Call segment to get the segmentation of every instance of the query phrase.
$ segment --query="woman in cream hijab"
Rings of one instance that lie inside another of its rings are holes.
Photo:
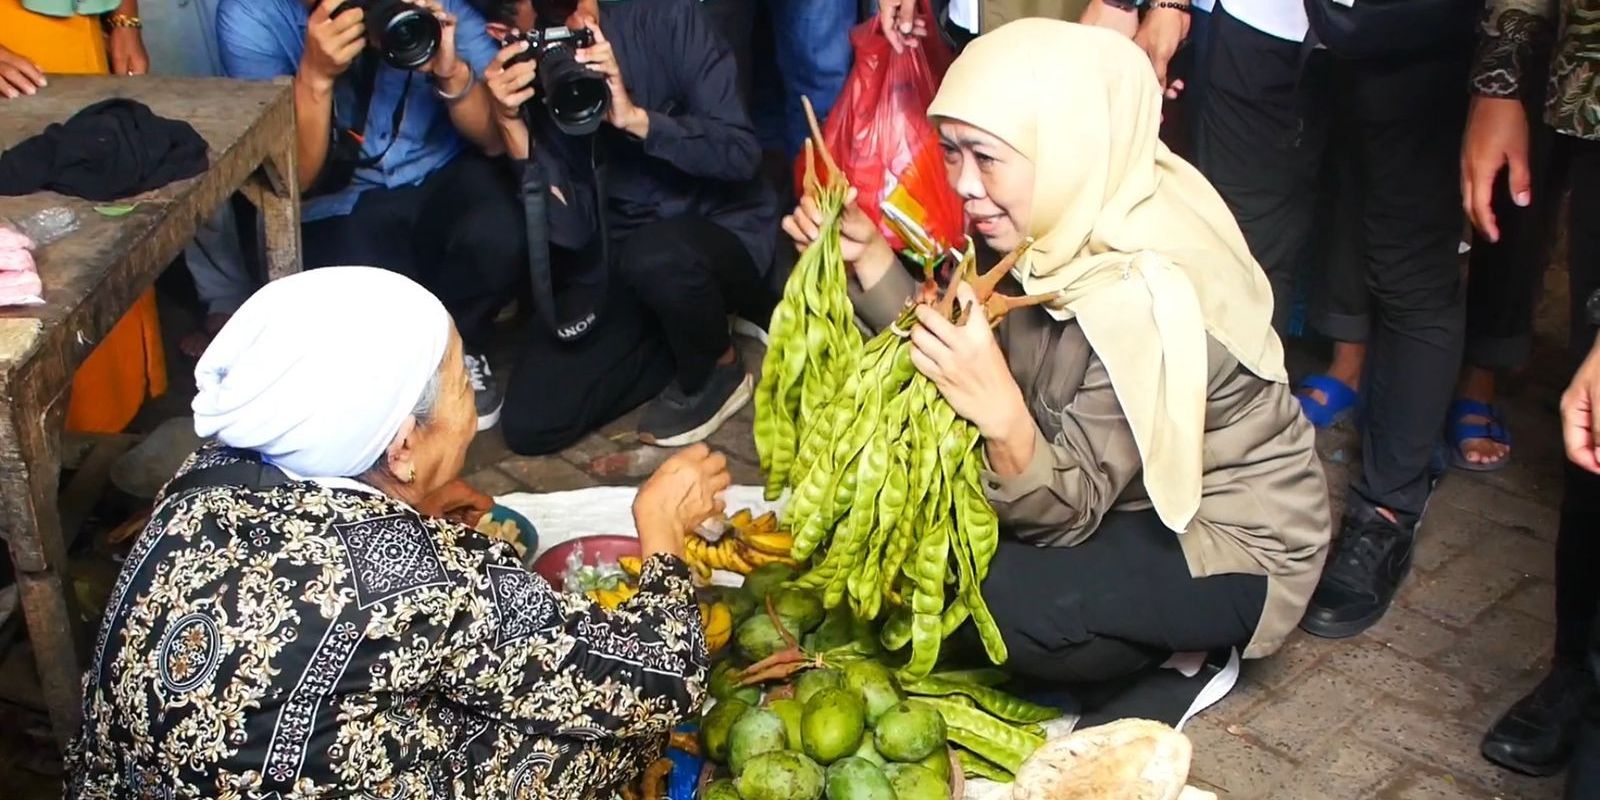
[[[1142,51],[1117,33],[1055,20],[1029,19],[1010,23],[974,41],[953,64],[930,110],[942,140],[950,180],[989,258],[1034,240],[1013,271],[1009,293],[1049,294],[1047,305],[1013,312],[994,334],[980,312],[959,326],[924,308],[913,336],[915,365],[983,435],[988,468],[983,480],[1006,535],[982,590],[1008,645],[1013,671],[1067,681],[1103,680],[1159,663],[1173,652],[1239,647],[1247,658],[1271,654],[1297,624],[1318,578],[1331,530],[1326,487],[1309,427],[1285,381],[1281,346],[1270,326],[1273,297],[1222,200],[1202,176],[1158,141],[1161,91]],[[843,224],[858,316],[876,328],[891,322],[917,285],[865,217],[852,207]],[[799,244],[817,234],[818,210],[807,200],[784,224]]]
[[[68,758],[68,798],[177,797],[607,798],[661,752],[670,729],[701,703],[707,656],[693,588],[681,553],[684,534],[721,507],[715,497],[729,482],[723,457],[692,447],[665,463],[636,496],[634,514],[645,559],[637,598],[609,613],[577,594],[561,594],[523,566],[510,548],[439,515],[476,429],[473,393],[450,316],[428,290],[393,272],[363,267],[332,267],[285,278],[262,288],[223,328],[197,367],[196,427],[218,442],[199,451],[163,491],[113,590],[85,685],[84,726]]]

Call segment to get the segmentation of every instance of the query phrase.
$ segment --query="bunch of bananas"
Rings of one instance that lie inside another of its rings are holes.
[[[589,599],[608,611],[616,609],[620,605],[638,594],[638,589],[634,584],[627,582],[620,582],[614,587],[606,587],[591,589],[585,593]]]
[[[793,540],[789,532],[779,531],[776,515],[771,512],[754,518],[749,510],[741,510],[728,519],[728,530],[715,544],[697,534],[689,536],[685,543],[686,560],[702,581],[709,580],[712,570],[720,569],[744,575],[761,566],[772,563],[780,563],[793,567],[799,566],[790,556]]]
[[[586,594],[593,601],[608,610],[614,609],[638,594],[637,581],[642,568],[642,561],[639,557],[625,556],[618,559],[618,565],[628,577],[628,581],[619,582],[615,587],[601,587],[589,590]],[[709,602],[702,600],[698,605],[709,651],[714,654],[727,645],[731,638],[733,623],[731,607],[720,600]]]
[[[721,600],[713,602],[700,601],[699,608],[709,653],[716,654],[726,646],[732,637],[733,621],[731,608]]]

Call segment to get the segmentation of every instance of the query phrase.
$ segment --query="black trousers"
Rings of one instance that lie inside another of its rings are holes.
[[[1449,403],[1460,362],[1464,325],[1463,284],[1456,254],[1462,227],[1459,194],[1459,143],[1467,101],[1467,53],[1362,62],[1342,61],[1254,30],[1228,14],[1223,3],[1213,14],[1205,65],[1207,90],[1197,129],[1198,164],[1231,206],[1253,251],[1272,281],[1277,303],[1275,318],[1281,331],[1292,304],[1294,274],[1312,259],[1317,231],[1331,223],[1318,217],[1319,181],[1331,152],[1345,161],[1334,165],[1351,191],[1340,198],[1354,200],[1347,213],[1355,215],[1357,280],[1373,301],[1370,319],[1327,314],[1315,321],[1330,337],[1370,341],[1362,475],[1353,488],[1358,499],[1410,516],[1421,513],[1429,488],[1427,467]]]
[[[1174,652],[1206,651],[1245,644],[1253,637],[1266,600],[1267,577],[1259,575],[1233,574],[1192,578],[1176,534],[1165,527],[1153,511],[1107,513],[1099,529],[1080,545],[1062,548],[1040,548],[1009,540],[1001,542],[981,591],[1009,650],[1008,669],[1025,676],[1061,683],[1096,683],[1121,677],[1161,662]]]
[[[1584,666],[1600,682],[1600,583],[1594,580],[1595,565],[1600,563],[1600,477],[1568,464],[1556,551],[1556,659]],[[1571,353],[1574,366],[1586,356],[1596,339],[1597,328],[1588,324],[1584,308],[1586,300],[1600,285],[1600,142],[1576,139],[1557,134],[1556,148],[1566,163],[1564,181],[1572,187],[1569,210],[1568,268],[1571,281]],[[1585,716],[1569,778],[1566,798],[1570,800],[1600,796],[1600,698],[1585,709]]]
[[[364,191],[350,215],[314,221],[303,225],[304,267],[309,268],[339,265],[359,265],[381,267],[408,276],[433,292],[451,313],[468,352],[483,353],[489,348],[495,314],[511,299],[513,290],[527,272],[526,240],[522,209],[511,170],[477,153],[468,150],[415,186]]]
[[[594,329],[577,341],[563,342],[539,319],[532,320],[507,389],[501,427],[510,449],[526,455],[555,452],[649,400],[675,379],[689,393],[699,389],[730,344],[728,314],[765,324],[776,301],[740,240],[726,229],[703,218],[687,217],[656,222],[631,233],[614,252],[607,299]],[[555,270],[577,254],[557,251],[552,253]]]

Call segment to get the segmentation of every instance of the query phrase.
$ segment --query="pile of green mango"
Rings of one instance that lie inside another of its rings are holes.
[[[762,701],[726,678],[736,669],[728,666],[713,674],[711,690],[718,700],[701,722],[702,753],[727,769],[728,777],[709,784],[702,800],[931,800],[948,800],[952,763],[945,720],[934,708],[905,700],[888,668],[872,660],[858,660],[838,668],[803,671],[792,684],[792,696],[771,697]]]
[[[702,800],[948,800],[955,765],[965,774],[1006,781],[1043,738],[1037,724],[1058,716],[1059,711],[1020,700],[994,687],[1005,675],[996,670],[935,673],[904,686],[876,647],[876,632],[863,629],[844,606],[825,613],[819,596],[785,584],[792,575],[764,568],[751,574],[743,590],[754,607],[735,628],[735,657],[720,663],[712,670],[708,689],[714,701],[700,722],[702,754],[717,764],[719,777],[703,788]],[[807,654],[821,654],[822,667],[804,670],[783,685],[741,686],[741,668],[790,647],[777,625],[797,639]],[[770,595],[772,614],[764,613]]]

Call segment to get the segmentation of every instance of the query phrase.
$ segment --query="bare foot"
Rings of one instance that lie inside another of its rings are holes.
[[[1458,390],[1458,396],[1464,399],[1491,405],[1495,398],[1495,377],[1492,371],[1474,367],[1464,368]],[[1490,465],[1503,461],[1509,457],[1511,450],[1510,446],[1485,438],[1463,438],[1458,445],[1461,456],[1471,464]],[[1468,415],[1460,418],[1461,423],[1467,425],[1492,425],[1495,420],[1479,415]]]
[[[213,339],[231,317],[231,314],[210,313],[206,316],[202,329],[189,333],[180,340],[178,347],[184,355],[194,359],[199,359],[204,353]]]
[[[1366,351],[1365,343],[1336,342],[1332,361],[1324,374],[1342,383],[1354,391],[1359,391]],[[1304,388],[1298,393],[1319,405],[1326,405],[1329,399],[1323,390]]]

